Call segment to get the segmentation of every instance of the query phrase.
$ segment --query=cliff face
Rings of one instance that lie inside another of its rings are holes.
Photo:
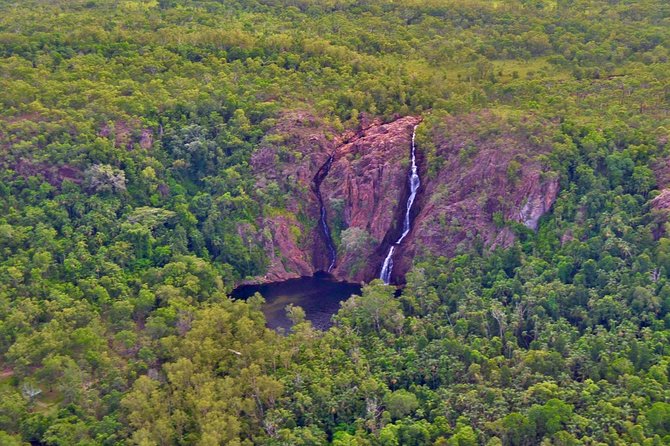
[[[260,233],[259,240],[269,260],[268,274],[253,280],[259,282],[279,280],[313,274],[317,271],[327,269],[330,262],[326,241],[319,224],[320,208],[314,189],[314,177],[332,154],[333,160],[328,175],[323,179],[320,188],[333,236],[338,246],[336,266],[332,272],[338,279],[356,281],[369,280],[375,277],[383,256],[382,250],[385,240],[394,238],[399,217],[399,204],[406,199],[407,172],[412,130],[421,118],[405,117],[386,124],[379,121],[366,122],[362,129],[335,136],[331,130],[315,117],[305,112],[296,112],[282,117],[275,128],[263,141],[252,157],[251,163],[258,188],[264,195],[258,198],[276,207],[276,212],[267,212],[258,222],[258,228],[239,228],[245,234]],[[288,198],[283,202],[269,203],[271,191]]]
[[[336,148],[330,172],[321,185],[321,191],[336,238],[340,240],[336,265],[333,274],[338,278],[358,281],[371,279],[377,274],[383,257],[380,247],[397,236],[397,228],[407,195],[407,175],[413,127],[421,121],[419,117],[404,117],[387,124],[374,123],[354,136],[351,141]]]
[[[337,144],[329,127],[308,112],[295,112],[282,117],[273,130],[264,139],[252,157],[251,163],[260,197],[266,205],[267,210],[258,222],[258,228],[244,228],[243,231],[261,244],[269,261],[267,275],[254,279],[254,282],[266,282],[311,275],[327,260],[326,250],[322,245],[317,223],[319,212],[318,203],[312,189],[313,177]]]
[[[656,226],[654,230],[654,237],[657,239],[667,235],[666,224],[670,219],[670,160],[663,159],[654,165],[654,171],[656,178],[657,188],[660,193],[650,201],[650,205]],[[659,144],[663,145],[667,144],[667,141],[659,141]]]
[[[670,159],[662,159],[653,166],[654,173],[656,178],[657,187],[660,192],[655,198],[651,200],[652,209],[667,214],[670,210]],[[659,141],[659,146],[665,146],[668,142],[664,140],[665,141]]]
[[[368,281],[378,276],[382,261],[390,245],[400,234],[409,189],[408,175],[412,130],[422,119],[418,117],[404,117],[385,124],[375,121],[354,132],[332,138],[332,131],[307,113],[296,113],[282,118],[253,156],[252,163],[258,186],[268,200],[269,191],[278,191],[287,201],[276,203],[277,212],[266,213],[259,223],[263,246],[270,261],[269,273],[258,281],[279,280],[326,270],[329,264],[328,251],[319,221],[320,209],[314,190],[314,176],[332,154],[333,159],[328,175],[323,179],[320,188],[333,238],[337,247],[337,262],[332,272],[339,280]],[[541,155],[550,149],[543,141],[544,125],[533,126],[522,121],[513,126],[488,113],[451,117],[431,125],[417,140],[417,151],[422,185],[412,213],[412,230],[397,251],[392,281],[401,283],[415,256],[426,253],[449,256],[469,247],[478,239],[487,247],[510,246],[515,238],[508,222],[517,222],[535,230],[542,215],[550,211],[558,192],[558,179],[542,165]]]
[[[658,196],[651,200],[652,208],[658,210],[662,211],[666,211],[670,210],[670,188],[663,188]]]
[[[436,255],[452,256],[461,249],[470,247],[478,239],[490,248],[510,246],[516,237],[509,227],[509,222],[520,223],[533,230],[537,229],[540,218],[548,212],[556,199],[559,189],[558,178],[543,165],[540,156],[550,150],[549,145],[543,142],[544,127],[533,128],[522,121],[513,127],[490,114],[484,114],[451,117],[433,128],[429,138],[435,146],[435,152],[426,163],[436,163],[440,166],[424,165],[424,180],[425,188],[420,209],[415,219],[412,233],[399,251],[393,279],[400,282],[417,254],[428,253]]]

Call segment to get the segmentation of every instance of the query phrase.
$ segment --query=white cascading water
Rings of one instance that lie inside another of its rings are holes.
[[[417,125],[413,129],[411,144],[411,171],[409,176],[410,190],[410,194],[407,201],[402,234],[394,244],[390,248],[384,261],[380,275],[380,279],[386,284],[390,284],[391,275],[393,267],[393,256],[395,249],[409,233],[411,228],[410,215],[420,184],[420,178],[418,174],[418,168],[416,163],[415,148],[415,140]]]

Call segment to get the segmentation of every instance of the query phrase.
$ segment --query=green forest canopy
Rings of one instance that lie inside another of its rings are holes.
[[[670,283],[670,238],[665,238],[667,215],[648,204],[663,186],[653,172],[666,161],[670,127],[670,4],[661,0],[453,1],[318,0],[214,1],[1,1],[0,13],[0,444],[60,445],[244,445],[523,445],[670,444]],[[357,127],[360,113],[386,118],[421,113],[432,126],[443,116],[489,111],[511,122],[522,117],[558,123],[548,161],[561,177],[561,194],[536,234],[520,230],[514,247],[489,253],[478,246],[453,258],[417,258],[401,297],[375,281],[341,307],[334,327],[324,333],[314,330],[299,309],[290,310],[296,326],[286,337],[266,329],[258,298],[239,303],[226,297],[237,281],[264,273],[267,263],[263,249],[238,235],[238,224],[250,224],[292,198],[282,190],[257,190],[249,165],[250,155],[283,112],[307,108],[338,131]]]

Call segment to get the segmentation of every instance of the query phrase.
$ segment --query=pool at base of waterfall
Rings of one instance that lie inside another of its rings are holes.
[[[353,294],[361,294],[361,284],[337,281],[330,275],[326,273],[318,273],[311,277],[304,277],[271,283],[254,285],[243,285],[232,291],[232,298],[246,299],[258,292],[267,300],[261,307],[267,322],[267,326],[274,329],[282,328],[289,329],[292,324],[286,314],[285,307],[290,304],[302,307],[305,311],[307,320],[311,321],[315,328],[325,330],[332,326],[332,316],[340,309],[340,302],[346,300]]]

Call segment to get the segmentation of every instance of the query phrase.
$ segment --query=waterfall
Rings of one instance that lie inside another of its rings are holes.
[[[314,178],[314,191],[317,197],[320,207],[320,224],[322,231],[329,253],[330,263],[326,272],[330,273],[334,267],[336,262],[336,251],[327,220],[327,213],[320,190],[320,186],[322,182],[328,174],[334,159],[334,155],[331,154],[324,165],[321,166]]]
[[[393,255],[396,248],[410,232],[411,228],[410,214],[420,185],[420,179],[416,162],[415,145],[415,138],[418,124],[414,126],[411,141],[411,168],[409,176],[410,193],[406,205],[406,210],[403,223],[403,231],[401,235],[389,249],[388,253],[383,263],[380,278],[385,284],[389,284],[393,267]]]

